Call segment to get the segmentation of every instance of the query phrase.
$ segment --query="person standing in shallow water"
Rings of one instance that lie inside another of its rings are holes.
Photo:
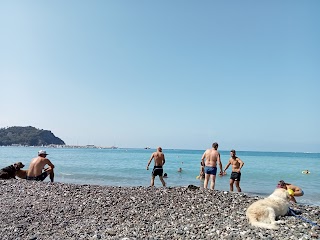
[[[222,164],[220,158],[220,153],[217,151],[218,147],[218,142],[217,144],[216,142],[212,144],[212,148],[211,149],[207,149],[204,153],[201,160],[204,167],[205,175],[204,184],[204,188],[208,188],[207,187],[209,180],[210,179],[211,180],[210,189],[214,190],[216,177],[217,167],[217,162],[219,165],[221,175],[222,173]],[[203,160],[205,159],[206,161]]]
[[[240,192],[242,191],[240,187],[241,171],[240,171],[244,164],[244,163],[241,159],[236,156],[236,151],[232,149],[230,152],[231,159],[230,157],[229,161],[224,170],[224,174],[225,173],[229,166],[232,165],[232,172],[230,178],[230,190],[232,193],[233,189],[233,183],[234,185],[234,182],[239,193]]]
[[[162,151],[162,147],[158,147],[156,152],[152,153],[152,154],[148,162],[146,169],[149,170],[149,166],[152,160],[154,159],[154,167],[152,173],[151,182],[151,186],[154,186],[154,180],[156,176],[159,176],[160,181],[161,181],[163,186],[165,187],[166,185],[165,181],[163,179],[163,166],[165,163],[165,157]]]

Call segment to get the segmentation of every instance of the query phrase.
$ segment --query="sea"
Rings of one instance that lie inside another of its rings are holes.
[[[149,170],[146,170],[147,163],[155,149],[145,149],[119,148],[115,149],[95,148],[73,148],[17,147],[0,147],[0,168],[2,168],[20,161],[26,165],[25,169],[27,169],[32,158],[37,156],[38,150],[46,150],[49,155],[47,157],[55,166],[55,182],[93,185],[116,186],[126,187],[129,186],[149,186],[151,177],[153,162],[151,164]],[[249,195],[266,197],[274,191],[279,180],[283,180],[294,185],[301,187],[305,194],[301,197],[296,197],[298,204],[320,205],[320,153],[296,152],[268,152],[246,151],[237,151],[237,155],[245,164],[241,171],[242,173],[240,185],[243,192]],[[164,166],[164,171],[169,176],[165,180],[168,187],[195,185],[203,187],[203,181],[196,179],[199,174],[201,158],[205,150],[162,149],[165,156],[166,162]],[[217,176],[216,181],[215,190],[229,191],[229,179],[231,172],[231,165],[227,171],[227,175],[221,177]],[[230,151],[220,151],[223,168],[226,166],[230,157]],[[155,178],[155,187],[162,187],[161,183],[158,177]],[[310,174],[302,174],[303,170],[309,170]],[[182,168],[182,172],[178,172],[178,168]]]

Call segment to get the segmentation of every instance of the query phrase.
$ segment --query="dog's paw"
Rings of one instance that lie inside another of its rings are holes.
[[[274,222],[277,224],[281,224],[286,222],[283,220],[279,220]]]
[[[269,229],[278,230],[279,228],[279,226],[275,225],[278,223],[276,222],[269,224],[269,228],[268,226]]]

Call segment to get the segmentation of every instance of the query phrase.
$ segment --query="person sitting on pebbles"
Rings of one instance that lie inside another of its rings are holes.
[[[12,179],[10,178],[16,179],[17,174],[17,170],[18,171],[25,166],[22,162],[16,162],[18,163],[14,163],[14,164],[1,169],[0,172],[0,179]]]
[[[290,196],[290,200],[294,202],[295,203],[297,203],[295,197],[296,196],[303,196],[304,194],[303,190],[299,187],[293,185],[289,183],[287,183],[282,180],[281,179],[278,183],[277,188],[282,188],[288,190]]]
[[[28,180],[43,181],[49,174],[51,182],[55,181],[54,180],[54,170],[53,172],[54,166],[48,158],[45,157],[49,154],[47,154],[46,151],[42,150],[41,149],[38,153],[38,157],[32,159],[29,167],[26,179]],[[49,166],[48,168],[43,168],[47,165]]]

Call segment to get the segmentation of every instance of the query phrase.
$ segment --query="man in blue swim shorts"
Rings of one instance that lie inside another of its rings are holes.
[[[205,170],[204,188],[207,188],[209,180],[210,179],[211,180],[210,189],[214,190],[215,184],[216,175],[217,171],[217,163],[219,164],[220,170],[221,175],[222,173],[222,164],[220,158],[220,153],[217,151],[218,147],[218,142],[217,144],[216,142],[212,144],[212,148],[211,149],[207,149],[204,153],[201,160],[203,165],[204,167],[205,165],[204,172]]]
[[[165,163],[165,157],[163,153],[162,152],[162,148],[158,146],[157,151],[158,152],[154,152],[151,156],[148,162],[146,169],[149,170],[149,166],[152,160],[154,159],[154,167],[152,173],[151,182],[151,186],[154,186],[154,182],[155,176],[159,176],[160,181],[161,181],[163,186],[165,187],[166,185],[165,181],[163,179],[163,166]]]

